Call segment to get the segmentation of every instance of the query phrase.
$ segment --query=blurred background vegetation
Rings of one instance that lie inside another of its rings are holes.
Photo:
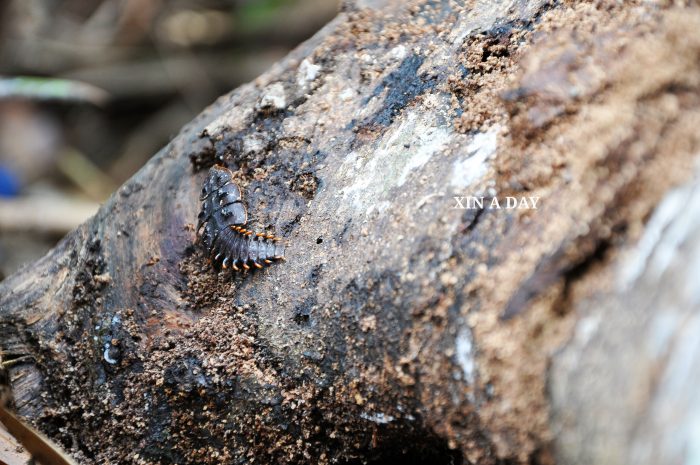
[[[42,256],[65,234],[93,214],[101,202],[137,170],[185,124],[220,95],[257,76],[288,51],[315,32],[337,13],[338,0],[1,0],[0,5],[0,279]]]

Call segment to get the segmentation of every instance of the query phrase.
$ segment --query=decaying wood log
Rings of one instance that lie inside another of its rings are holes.
[[[0,283],[0,344],[6,360],[30,356],[10,369],[18,413],[86,463],[480,463],[643,463],[675,463],[697,448],[696,327],[697,201],[692,184],[700,118],[700,9],[649,2],[513,2],[367,2],[345,7],[340,16],[258,80],[218,99],[111,197],[94,218],[66,237],[49,255]],[[223,163],[234,172],[248,207],[251,229],[272,232],[288,241],[287,262],[246,275],[215,272],[194,239],[199,192],[209,166]],[[510,196],[520,208],[507,208]]]

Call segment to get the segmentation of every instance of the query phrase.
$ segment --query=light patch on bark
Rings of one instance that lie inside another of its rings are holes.
[[[450,180],[450,185],[459,189],[463,189],[472,185],[487,174],[489,167],[489,161],[496,157],[497,143],[497,137],[500,127],[495,126],[486,132],[476,134],[467,147],[467,156],[454,163],[452,173]]]
[[[696,184],[688,184],[667,194],[655,211],[648,223],[644,234],[635,251],[623,266],[621,273],[620,285],[622,289],[628,289],[640,277],[643,272],[652,275],[656,279],[666,270],[672,259],[676,256],[680,242],[688,235],[690,229],[700,226],[700,190]],[[700,273],[700,265],[694,268]]]
[[[381,412],[375,413],[369,413],[361,412],[360,417],[366,420],[371,421],[377,424],[388,424],[396,418],[392,416],[385,414]]]
[[[456,358],[458,363],[462,369],[463,374],[463,378],[468,384],[473,384],[475,380],[476,365],[475,363],[473,349],[474,351],[473,337],[469,328],[465,326],[459,329],[455,342]]]
[[[287,102],[284,86],[280,83],[274,83],[269,86],[262,95],[259,105],[260,109],[265,109],[282,110],[286,108]]]
[[[221,116],[217,118],[207,125],[204,131],[212,135],[219,133],[225,130],[233,131],[242,129],[250,119],[254,110],[250,107],[240,108],[236,106],[234,109],[225,113]]]
[[[297,84],[302,87],[306,86],[315,80],[321,70],[321,66],[317,65],[313,63],[308,59],[304,59],[299,66],[297,74]]]
[[[452,139],[454,132],[450,126],[446,125],[438,113],[422,109],[410,110],[402,117],[403,121],[384,134],[379,141],[376,150],[372,150],[374,146],[365,146],[361,151],[351,153],[340,168],[341,175],[350,183],[342,192],[345,205],[350,205],[355,209],[369,213],[376,210],[382,211],[390,205],[390,189],[401,186],[411,179],[417,177],[425,168],[433,156],[443,151]],[[434,95],[425,99],[440,99],[440,96]]]

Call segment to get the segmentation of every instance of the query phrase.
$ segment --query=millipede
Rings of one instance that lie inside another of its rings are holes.
[[[200,197],[202,204],[198,217],[197,234],[200,242],[215,266],[225,269],[230,268],[235,271],[248,271],[252,267],[261,268],[276,261],[284,259],[285,246],[281,239],[271,234],[253,232],[245,227],[247,223],[247,211],[242,198],[240,188],[233,180],[233,174],[228,168],[216,164],[210,170],[203,186]]]

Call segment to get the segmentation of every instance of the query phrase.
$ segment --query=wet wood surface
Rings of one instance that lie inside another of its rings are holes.
[[[187,126],[104,204],[96,216],[65,238],[49,255],[0,283],[0,347],[8,357],[30,356],[10,369],[19,413],[84,463],[244,463],[252,458],[269,463],[501,463],[625,463],[633,443],[620,438],[621,455],[608,462],[601,457],[608,428],[595,416],[567,410],[570,392],[582,407],[604,393],[612,380],[603,368],[633,366],[635,359],[596,359],[602,371],[575,362],[560,366],[561,354],[582,352],[575,344],[594,296],[614,294],[619,266],[640,246],[648,221],[669,191],[692,180],[698,112],[698,42],[685,40],[700,23],[699,11],[647,4],[563,4],[477,1],[469,5],[429,2],[350,6],[317,35],[256,80],[222,97]],[[281,236],[288,243],[286,262],[244,276],[213,270],[194,237],[200,189],[209,167],[218,162],[232,169],[248,208],[250,228]],[[630,417],[617,431],[631,431],[640,418],[653,413],[651,396],[633,408],[618,405]],[[651,452],[637,451],[636,463],[675,456],[661,446]],[[540,199],[521,208],[491,208],[495,197],[507,207],[509,199]],[[584,373],[595,373],[596,390],[571,388]],[[489,208],[461,208],[456,199],[484,197]],[[670,425],[661,417],[644,434],[660,438]],[[650,380],[659,366],[643,365],[638,379]],[[635,332],[625,332],[624,346],[636,347]],[[601,448],[586,448],[592,430]],[[608,323],[627,328],[624,318]]]

